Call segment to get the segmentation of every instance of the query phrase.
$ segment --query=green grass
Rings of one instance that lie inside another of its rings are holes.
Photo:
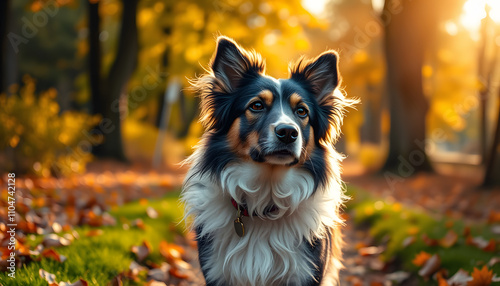
[[[485,264],[493,257],[498,255],[498,246],[496,252],[487,252],[466,244],[466,238],[463,234],[466,224],[463,220],[454,219],[438,214],[432,214],[426,211],[414,208],[409,208],[396,203],[386,202],[382,199],[374,197],[362,190],[351,187],[348,187],[348,193],[353,199],[347,205],[347,210],[352,213],[356,225],[369,228],[369,234],[378,241],[387,241],[387,249],[382,255],[383,259],[387,261],[394,259],[401,262],[402,269],[416,273],[418,269],[412,262],[418,252],[423,251],[440,256],[442,267],[448,270],[451,276],[461,268],[470,272],[475,267],[479,267]],[[457,243],[449,248],[445,248],[441,246],[427,246],[421,236],[425,233],[429,238],[442,239],[450,229],[459,235]],[[476,223],[469,225],[472,237],[481,236],[488,240],[495,237],[486,223]],[[417,240],[407,247],[403,247],[403,240],[413,235]],[[495,274],[500,275],[500,264],[496,264],[492,269]],[[428,285],[432,282],[426,281],[421,285]]]
[[[171,241],[174,234],[171,230],[171,226],[181,220],[183,212],[178,200],[179,192],[174,192],[161,199],[150,200],[147,205],[143,205],[138,202],[132,202],[109,212],[118,220],[116,226],[99,228],[103,230],[102,236],[88,237],[84,234],[92,228],[87,226],[75,228],[81,237],[68,246],[55,249],[61,254],[66,256],[67,260],[62,263],[45,258],[38,262],[33,262],[17,270],[15,279],[10,278],[4,273],[0,273],[0,283],[5,286],[10,285],[47,285],[46,281],[41,279],[38,272],[40,268],[56,275],[56,281],[68,281],[73,282],[81,278],[85,280],[91,285],[105,285],[121,272],[127,270],[134,257],[130,250],[133,245],[140,245],[145,239],[152,245],[152,253],[147,259],[158,263],[161,259],[158,249],[160,241],[164,240]],[[140,218],[144,221],[145,230],[133,227],[128,230],[123,229],[122,223]],[[147,216],[146,210],[149,206],[155,208],[160,216],[156,219],[152,219]],[[182,224],[176,226],[176,230],[182,232]],[[125,281],[124,285],[135,285],[134,282]],[[32,243],[39,242],[43,237],[37,237]],[[142,285],[141,281],[136,285]]]

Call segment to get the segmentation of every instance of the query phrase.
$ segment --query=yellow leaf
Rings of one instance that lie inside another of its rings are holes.
[[[427,78],[430,78],[432,76],[433,72],[433,71],[432,67],[428,65],[424,65],[422,68],[422,75]]]
[[[18,135],[15,135],[10,139],[9,144],[12,148],[15,148],[19,142],[20,139]]]

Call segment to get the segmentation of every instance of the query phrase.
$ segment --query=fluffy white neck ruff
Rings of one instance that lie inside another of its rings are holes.
[[[225,281],[233,286],[280,285],[301,285],[313,275],[310,268],[311,262],[303,248],[305,239],[310,242],[324,237],[327,227],[338,227],[342,222],[338,215],[343,199],[338,169],[332,169],[329,182],[320,186],[314,193],[314,177],[308,172],[299,168],[269,166],[252,162],[242,162],[229,164],[221,174],[218,181],[213,180],[207,175],[199,175],[196,163],[197,155],[195,151],[193,166],[187,176],[181,198],[186,205],[186,217],[192,215],[194,227],[203,226],[201,236],[209,234],[212,238],[212,250],[207,262],[210,268],[206,274],[209,281]],[[246,233],[244,237],[238,237],[233,228],[233,221],[236,217],[236,211],[231,202],[231,196],[239,203],[246,203],[249,213],[259,215],[243,218]],[[280,211],[264,215],[267,206],[276,205]],[[338,166],[338,161],[328,167]]]

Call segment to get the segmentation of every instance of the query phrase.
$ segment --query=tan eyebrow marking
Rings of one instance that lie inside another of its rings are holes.
[[[294,109],[296,108],[298,104],[302,102],[302,104],[307,108],[305,109],[309,110],[309,106],[305,103],[302,101],[302,97],[298,94],[297,93],[293,93],[289,98],[290,106]]]
[[[299,103],[302,99],[302,97],[296,93],[293,93],[290,97],[289,99],[291,107],[293,108],[291,109],[295,109],[295,108]]]
[[[271,106],[274,98],[272,92],[270,90],[266,89],[266,90],[261,91],[258,96],[264,101],[267,106]]]

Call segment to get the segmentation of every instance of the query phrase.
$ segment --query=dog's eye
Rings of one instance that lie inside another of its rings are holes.
[[[249,108],[252,111],[259,111],[264,109],[264,106],[262,102],[258,101],[253,103],[252,103]]]
[[[308,113],[308,112],[305,108],[301,107],[299,107],[296,111],[297,115],[302,118],[303,118],[307,117]]]

